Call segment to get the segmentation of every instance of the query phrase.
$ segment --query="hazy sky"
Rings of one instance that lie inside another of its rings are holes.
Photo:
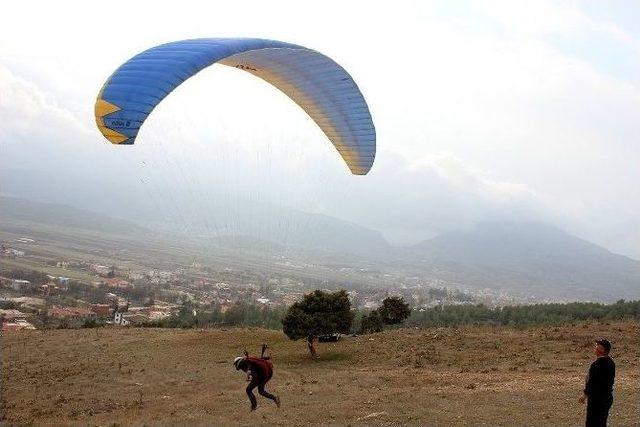
[[[64,170],[99,181],[133,185],[146,180],[157,186],[228,188],[303,209],[331,214],[379,230],[394,243],[407,243],[486,219],[542,220],[618,252],[640,258],[640,3],[633,1],[534,2],[530,1],[352,2],[327,1],[316,3],[245,1],[223,2],[86,2],[43,2],[0,0],[0,168]],[[368,102],[377,131],[378,155],[371,173],[365,177],[351,176],[319,129],[296,105],[269,85],[243,72],[222,66],[211,67],[180,87],[152,113],[134,147],[110,147],[95,128],[92,108],[99,88],[115,67],[142,50],[164,42],[190,37],[268,37],[307,46],[330,56],[350,72]]]

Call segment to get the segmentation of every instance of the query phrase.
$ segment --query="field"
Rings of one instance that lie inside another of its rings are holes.
[[[574,426],[583,424],[584,407],[577,402],[592,355],[592,337],[603,335],[612,340],[617,368],[615,399],[610,418],[611,426],[640,426],[640,325],[630,322],[619,323],[516,329],[501,327],[473,327],[453,329],[402,329],[366,336],[345,338],[336,344],[319,344],[320,360],[309,360],[304,343],[288,341],[280,332],[255,329],[199,330],[111,329],[35,331],[9,334],[2,338],[2,392],[5,424],[70,425],[434,425]],[[260,343],[271,344],[276,373],[268,388],[282,397],[282,409],[259,396],[259,409],[251,414],[244,391],[245,377],[233,369],[230,361],[245,348],[257,353]]]

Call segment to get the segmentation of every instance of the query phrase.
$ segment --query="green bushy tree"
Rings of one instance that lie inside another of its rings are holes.
[[[290,339],[295,340],[306,338],[309,351],[312,357],[317,357],[314,343],[318,336],[339,333],[348,333],[354,318],[354,314],[351,310],[351,305],[346,291],[326,292],[317,290],[304,296],[303,300],[295,303],[289,308],[282,322],[284,332]]]
[[[411,313],[411,310],[409,306],[402,297],[388,297],[383,300],[382,304],[377,310],[381,319],[384,324],[390,325],[403,323],[408,318]]]

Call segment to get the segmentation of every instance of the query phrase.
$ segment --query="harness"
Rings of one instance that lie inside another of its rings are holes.
[[[273,365],[271,361],[266,359],[251,356],[247,356],[245,359],[249,364],[254,369],[257,376],[266,380],[271,378],[273,374]]]

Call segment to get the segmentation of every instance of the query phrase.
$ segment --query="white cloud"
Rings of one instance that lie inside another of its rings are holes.
[[[542,198],[522,184],[496,181],[464,164],[461,160],[447,153],[440,153],[434,156],[410,160],[386,151],[378,158],[375,171],[365,180],[359,180],[350,191],[351,197],[331,200],[333,206],[332,213],[343,218],[357,218],[359,222],[381,230],[389,239],[398,244],[416,243],[425,238],[444,232],[467,227],[484,220],[539,221],[549,220],[553,215],[553,211]]]
[[[14,139],[30,140],[37,136],[42,137],[50,135],[52,139],[62,142],[69,138],[85,137],[89,132],[89,128],[68,111],[58,106],[53,98],[32,83],[16,75],[0,62],[0,118],[0,135],[6,142],[10,142]]]

